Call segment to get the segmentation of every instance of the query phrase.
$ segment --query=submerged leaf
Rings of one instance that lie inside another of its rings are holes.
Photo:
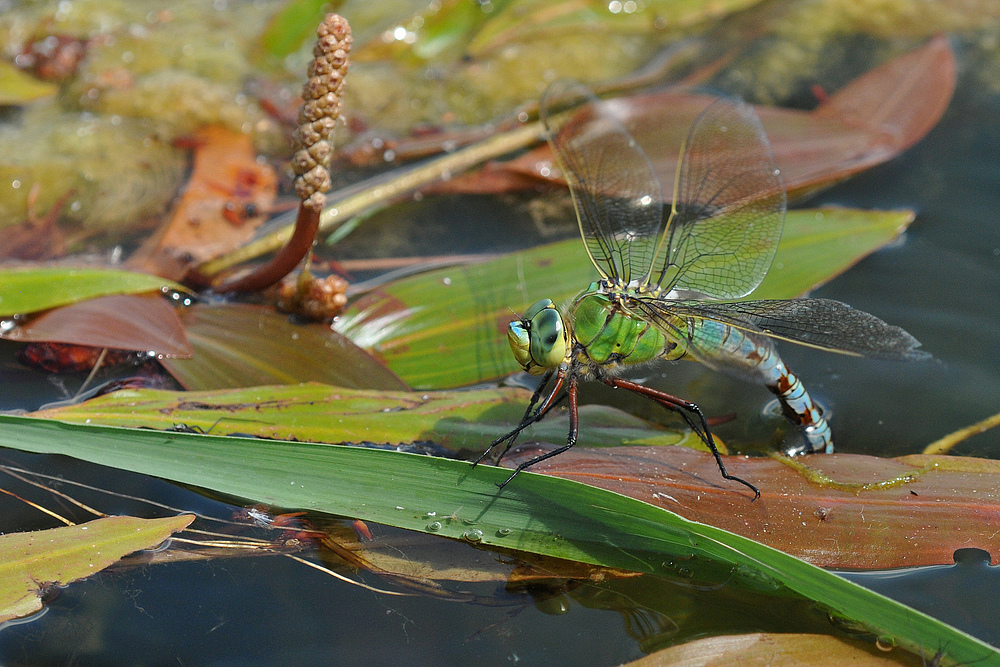
[[[113,269],[61,267],[19,267],[0,270],[0,316],[5,316],[35,312],[100,296],[116,294],[135,294],[160,290],[165,288],[185,291],[182,286],[157,276]]]
[[[185,336],[184,329],[173,307],[158,294],[148,295],[117,295],[98,297],[52,310],[2,335],[5,339],[23,342],[54,342],[102,348],[147,352],[168,357],[191,357],[192,349]]]
[[[391,283],[354,302],[337,321],[335,328],[360,346],[369,350],[414,388],[441,388],[459,386],[496,378],[519,370],[507,344],[506,327],[511,320],[537,299],[547,297],[557,303],[570,299],[598,277],[579,238],[531,249],[481,263],[433,271]],[[840,274],[864,256],[897,237],[914,218],[911,211],[879,212],[839,209],[790,211],[771,271],[750,299],[793,298]]]
[[[0,622],[28,615],[42,609],[41,592],[48,586],[63,585],[94,574],[129,554],[138,550],[155,547],[175,532],[185,529],[194,519],[194,515],[182,515],[174,517],[145,519],[123,516],[100,518],[83,524],[34,532],[0,535]]]

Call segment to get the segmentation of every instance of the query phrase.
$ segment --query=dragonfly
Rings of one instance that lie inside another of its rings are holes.
[[[802,438],[786,451],[791,455],[834,451],[831,428],[823,412],[778,354],[775,338],[838,353],[886,359],[913,360],[930,357],[911,334],[874,316],[831,299],[744,300],[762,281],[772,264],[782,231],[787,203],[785,186],[761,122],[750,104],[720,97],[697,116],[681,148],[667,217],[662,185],[648,157],[618,119],[613,101],[599,101],[584,85],[558,80],[543,94],[541,113],[559,167],[568,182],[583,242],[600,278],[567,304],[559,306],[547,298],[536,302],[507,328],[508,341],[519,366],[542,379],[517,427],[493,441],[474,466],[505,442],[496,464],[509,452],[517,436],[569,396],[569,432],[566,444],[518,465],[501,488],[522,470],[573,448],[579,433],[577,386],[581,380],[594,380],[643,395],[681,416],[713,454],[723,478],[746,486],[759,498],[757,486],[727,471],[703,411],[692,402],[619,376],[629,369],[660,360],[694,360],[729,375],[767,386],[776,396],[786,417],[799,428]]]

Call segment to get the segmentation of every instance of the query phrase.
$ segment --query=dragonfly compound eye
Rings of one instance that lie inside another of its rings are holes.
[[[524,322],[520,320],[516,320],[510,323],[507,331],[508,341],[514,356],[519,365],[525,370],[530,372],[533,364],[530,353],[530,336]]]
[[[555,368],[564,361],[567,345],[563,323],[560,313],[551,302],[539,311],[530,320],[529,330],[530,354],[532,361],[543,369]]]

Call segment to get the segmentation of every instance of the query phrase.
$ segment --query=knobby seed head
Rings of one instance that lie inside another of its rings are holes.
[[[308,69],[309,79],[303,88],[302,95],[304,102],[299,113],[299,125],[294,135],[298,149],[293,157],[292,166],[296,175],[295,188],[303,206],[320,212],[326,201],[325,193],[332,184],[327,169],[333,150],[330,137],[340,115],[345,76],[348,68],[348,57],[353,40],[348,22],[337,14],[328,14],[317,30],[318,39],[314,49],[314,58]]]

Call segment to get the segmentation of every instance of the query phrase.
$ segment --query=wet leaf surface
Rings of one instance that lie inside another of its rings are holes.
[[[2,335],[7,340],[22,342],[54,342],[120,350],[150,352],[168,357],[187,358],[193,353],[175,309],[158,294],[142,295],[114,295],[93,298],[49,311]]]
[[[0,622],[28,615],[42,609],[41,594],[50,586],[66,585],[75,580],[90,576],[137,550],[155,547],[172,534],[187,527],[194,519],[193,514],[157,519],[144,519],[124,516],[100,518],[83,524],[34,532],[0,535]]]
[[[847,486],[838,489],[771,458],[728,457],[727,469],[758,486],[762,498],[749,504],[741,487],[724,481],[712,456],[685,448],[625,448],[600,450],[574,449],[531,468],[536,472],[557,475],[621,493],[677,513],[689,519],[717,526],[769,545],[820,566],[845,569],[882,569],[952,563],[955,549],[974,546],[991,552],[994,563],[1000,562],[1000,462],[975,458],[916,455],[890,459],[850,454],[816,455],[794,460]],[[524,445],[516,449],[507,466],[539,453]],[[866,484],[884,488],[861,488]]]
[[[10,315],[36,312],[96,297],[117,294],[134,294],[160,290],[164,288],[184,290],[181,286],[159,277],[141,273],[101,268],[73,267],[26,266],[0,269],[0,315]]]

